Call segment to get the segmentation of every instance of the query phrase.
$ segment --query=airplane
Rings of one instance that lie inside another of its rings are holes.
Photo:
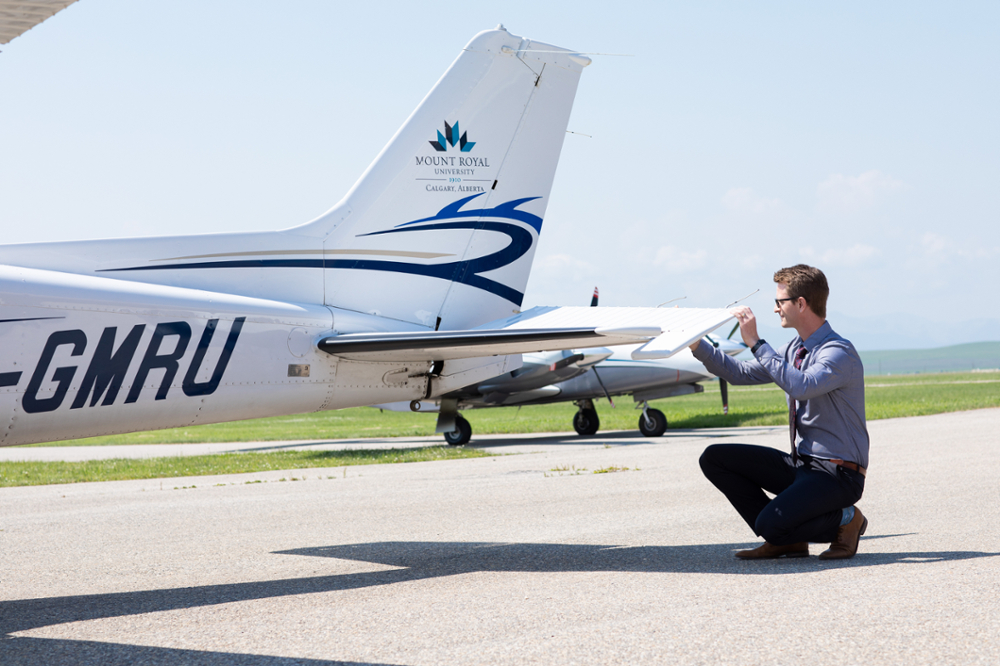
[[[0,2],[0,15],[3,19],[0,23],[0,45],[4,45],[65,8],[77,0],[47,0],[43,2]]]
[[[500,26],[475,36],[338,204],[312,221],[284,230],[0,245],[0,445],[6,446],[404,401],[429,400],[523,367],[521,353],[638,343],[632,358],[666,358],[733,318],[723,309],[537,307],[520,311],[579,77],[591,59],[577,52],[517,36]]]
[[[638,429],[646,437],[662,437],[668,426],[666,415],[648,404],[652,400],[704,392],[701,382],[716,379],[686,348],[667,359],[633,360],[631,355],[639,345],[627,345],[614,348],[595,348],[524,354],[521,368],[478,384],[458,389],[431,401],[418,401],[381,404],[374,407],[394,411],[439,412],[436,432],[441,433],[448,444],[454,446],[467,444],[472,438],[472,423],[456,412],[469,409],[571,402],[579,408],[572,420],[573,429],[581,436],[593,435],[599,430],[600,420],[594,402],[606,397],[614,408],[613,397],[630,395],[642,412],[638,420]],[[705,339],[728,354],[735,355],[747,348],[744,343],[731,341],[733,330],[728,339],[706,334]],[[725,381],[720,379],[724,412],[728,413],[728,394]],[[590,306],[597,307],[599,296],[596,287]]]

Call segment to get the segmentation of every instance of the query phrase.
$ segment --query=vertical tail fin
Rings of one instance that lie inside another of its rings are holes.
[[[521,304],[579,77],[590,59],[566,50],[513,36],[501,28],[481,33],[471,41],[337,207],[315,220],[294,230],[296,234],[323,238],[326,304],[444,329],[467,328],[512,314]]]

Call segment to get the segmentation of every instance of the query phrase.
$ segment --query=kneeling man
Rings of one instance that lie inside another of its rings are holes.
[[[694,355],[711,372],[735,385],[775,383],[788,394],[791,453],[768,447],[739,444],[710,445],[699,460],[704,474],[729,500],[755,533],[766,541],[755,549],[736,552],[736,558],[749,559],[808,556],[808,542],[832,544],[819,557],[823,559],[853,558],[869,522],[854,505],[862,496],[869,454],[869,439],[866,426],[862,361],[851,343],[834,332],[826,320],[827,280],[821,270],[801,264],[777,271],[775,307],[783,328],[794,328],[799,335],[776,351],[758,336],[754,314],[747,306],[735,309],[743,340],[750,348],[755,360],[738,362],[702,340],[690,346]]]

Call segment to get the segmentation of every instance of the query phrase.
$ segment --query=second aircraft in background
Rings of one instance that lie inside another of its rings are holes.
[[[703,392],[702,382],[716,379],[686,348],[668,359],[633,360],[631,354],[641,345],[614,348],[594,348],[523,354],[521,368],[486,381],[459,389],[433,400],[392,403],[376,406],[396,411],[438,412],[437,430],[450,445],[466,445],[472,438],[472,425],[457,411],[466,409],[543,404],[558,402],[572,402],[579,408],[572,421],[575,432],[581,435],[594,435],[601,424],[593,402],[597,399],[631,395],[636,406],[642,409],[637,426],[644,437],[662,436],[668,427],[667,419],[662,411],[649,407],[648,401]],[[732,356],[746,349],[745,344],[714,336],[705,337]],[[728,411],[728,398],[725,383],[720,381],[724,411]],[[598,292],[595,288],[591,306],[598,305]]]

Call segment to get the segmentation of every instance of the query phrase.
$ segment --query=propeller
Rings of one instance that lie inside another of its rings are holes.
[[[724,415],[728,415],[728,384],[721,376],[719,379],[719,383]],[[726,339],[729,341],[739,328],[739,323],[736,323]],[[718,343],[709,338],[713,345],[717,348],[719,347]]]
[[[720,390],[722,399],[723,407],[723,414],[728,416],[728,384],[725,380],[720,378]]]
[[[595,286],[594,292],[592,298],[590,306],[593,307],[597,307],[599,298],[598,287]]]

